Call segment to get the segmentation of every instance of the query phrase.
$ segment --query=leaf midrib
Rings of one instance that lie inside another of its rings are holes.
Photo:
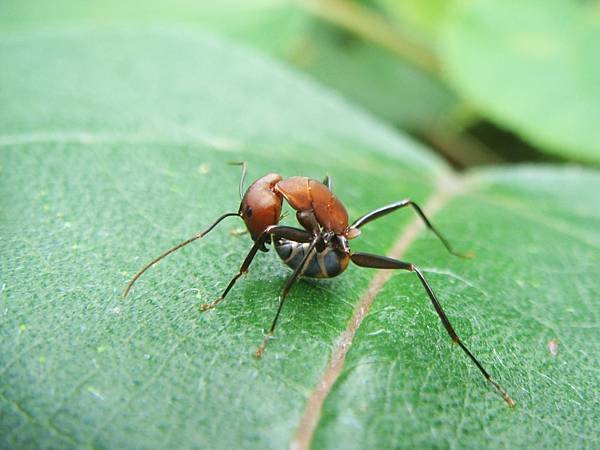
[[[356,304],[345,329],[341,334],[333,351],[329,362],[308,399],[304,412],[300,418],[295,434],[289,446],[291,450],[308,450],[321,417],[321,412],[325,401],[343,369],[346,356],[351,347],[355,335],[362,323],[374,301],[385,285],[394,274],[391,270],[380,269],[376,271],[367,288]],[[465,191],[466,185],[463,177],[449,172],[439,178],[435,189],[422,207],[430,219],[457,195]],[[393,245],[387,256],[396,259],[400,259],[410,247],[425,226],[420,217],[415,217],[402,231],[395,240]]]

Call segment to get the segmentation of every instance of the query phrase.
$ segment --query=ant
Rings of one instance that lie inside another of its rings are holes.
[[[126,298],[134,282],[149,268],[173,252],[207,234],[227,217],[241,217],[254,243],[238,271],[220,296],[216,300],[200,305],[201,312],[214,307],[223,300],[239,278],[246,273],[258,251],[268,252],[266,244],[273,244],[276,252],[283,262],[293,270],[280,295],[278,308],[268,333],[255,353],[256,358],[260,358],[273,334],[284,303],[291,288],[298,277],[329,278],[339,275],[346,269],[350,261],[361,267],[384,269],[398,269],[413,272],[417,275],[452,341],[457,344],[475,364],[487,381],[491,383],[511,408],[515,403],[504,389],[496,382],[459,338],[441,306],[434,292],[419,268],[413,264],[384,256],[364,253],[355,253],[350,250],[348,241],[359,236],[364,225],[402,208],[411,206],[429,229],[436,235],[451,254],[466,258],[470,256],[455,252],[445,237],[433,226],[420,207],[408,198],[379,208],[360,217],[350,225],[347,212],[343,204],[332,192],[332,181],[328,175],[323,182],[299,176],[283,179],[280,174],[271,173],[259,178],[243,193],[247,167],[245,162],[233,162],[230,164],[243,166],[239,187],[241,202],[238,212],[225,213],[205,230],[165,252],[142,268],[129,282],[124,292]],[[296,212],[296,217],[302,228],[278,225],[284,199]]]

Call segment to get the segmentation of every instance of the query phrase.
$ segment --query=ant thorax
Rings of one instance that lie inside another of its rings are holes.
[[[343,250],[347,245],[345,238],[333,235],[331,238],[321,241],[321,245],[312,250],[313,256],[306,261],[304,269],[300,276],[315,278],[329,278],[334,277],[340,274],[347,268],[350,257],[349,252]],[[297,269],[306,256],[311,244],[292,241],[282,238],[276,237],[273,241],[277,254],[285,264],[293,270]]]

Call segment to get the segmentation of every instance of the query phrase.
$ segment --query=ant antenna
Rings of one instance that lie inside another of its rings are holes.
[[[209,232],[218,224],[224,219],[231,216],[236,216],[240,217],[240,213],[226,213],[218,218],[217,220],[204,231],[195,235],[183,242],[170,249],[156,258],[141,269],[131,280],[128,284],[124,292],[123,297],[126,298],[131,288],[138,278],[148,269],[164,258],[182,247],[187,245],[192,242],[200,238],[201,238]]]
[[[238,165],[242,166],[242,172],[240,181],[239,186],[239,194],[241,200],[243,198],[244,188],[244,182],[246,177],[247,169],[247,163],[244,161],[232,161],[227,163],[230,165]]]

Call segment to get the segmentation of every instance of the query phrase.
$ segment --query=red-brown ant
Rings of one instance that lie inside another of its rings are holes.
[[[284,179],[278,174],[267,174],[253,183],[242,197],[246,168],[246,163],[231,163],[243,166],[239,188],[241,203],[238,212],[224,214],[204,231],[172,248],[142,268],[131,280],[124,291],[125,298],[136,280],[150,267],[171,253],[205,235],[225,218],[235,216],[243,219],[254,244],[237,273],[220,296],[213,302],[201,305],[202,312],[212,308],[222,301],[238,279],[246,272],[258,251],[268,251],[266,244],[272,243],[278,255],[293,271],[286,283],[280,296],[278,308],[269,331],[256,352],[256,357],[261,357],[270,338],[273,334],[285,300],[291,287],[298,277],[328,278],[337,276],[346,269],[350,261],[361,267],[384,269],[399,269],[413,272],[418,276],[443,324],[454,343],[458,344],[486,378],[501,394],[510,407],[516,405],[508,393],[495,381],[460,339],[451,324],[432,289],[420,269],[413,264],[388,257],[364,253],[352,253],[347,242],[360,235],[360,228],[370,222],[406,206],[412,207],[426,225],[441,241],[449,252],[457,256],[464,256],[455,252],[440,232],[433,226],[419,206],[408,198],[382,207],[364,215],[349,225],[348,215],[344,205],[331,191],[331,179],[327,176],[323,182],[300,176]],[[303,229],[279,225],[284,198],[296,212],[296,217]]]

